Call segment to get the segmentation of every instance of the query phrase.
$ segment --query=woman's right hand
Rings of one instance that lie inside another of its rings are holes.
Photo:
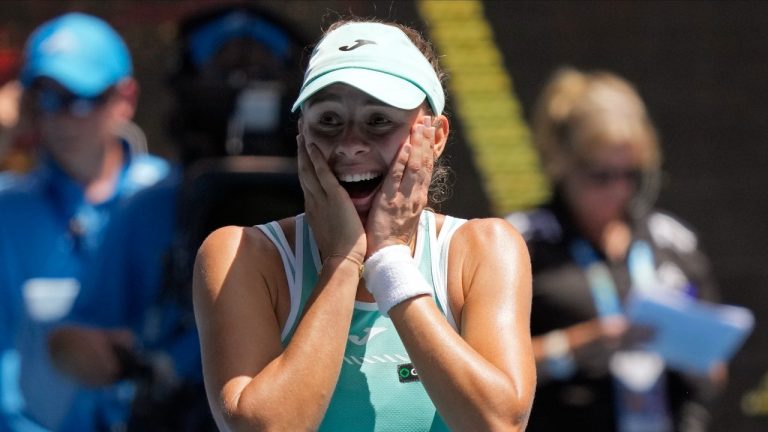
[[[307,143],[302,134],[297,135],[299,177],[304,194],[305,206],[305,212],[321,253],[325,257],[336,255],[348,256],[362,262],[366,253],[366,235],[360,218],[348,194],[339,183],[336,177],[330,169],[321,152],[314,143]]]

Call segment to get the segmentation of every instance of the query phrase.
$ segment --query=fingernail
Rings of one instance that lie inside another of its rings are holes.
[[[432,123],[432,119],[431,116],[425,116],[424,119],[424,125],[427,127],[431,127]]]

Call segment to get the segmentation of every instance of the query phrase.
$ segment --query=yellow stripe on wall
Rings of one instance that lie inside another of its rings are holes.
[[[547,198],[549,193],[547,181],[540,171],[538,160],[519,102],[514,93],[510,76],[503,64],[503,58],[495,43],[492,30],[485,18],[483,6],[480,1],[468,0],[453,1],[419,0],[417,4],[419,12],[428,26],[430,37],[441,57],[442,64],[449,74],[448,86],[452,97],[454,110],[464,126],[464,132],[495,214],[503,215],[512,211],[535,206]]]

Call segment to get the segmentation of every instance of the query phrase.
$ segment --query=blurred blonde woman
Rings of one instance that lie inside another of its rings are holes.
[[[636,332],[630,330],[621,309],[631,286],[649,285],[654,289],[678,290],[694,298],[714,299],[716,291],[706,257],[699,251],[695,233],[677,218],[654,209],[662,156],[656,131],[638,92],[625,80],[609,72],[584,72],[565,67],[554,74],[537,101],[533,117],[534,140],[544,170],[555,191],[550,202],[529,212],[511,214],[507,219],[523,233],[531,253],[533,274],[532,333],[538,372],[538,386],[528,431],[574,430],[625,431],[690,431],[705,427],[708,416],[703,403],[716,387],[713,379],[669,371],[658,356],[627,351]],[[642,380],[641,386],[627,387]]]

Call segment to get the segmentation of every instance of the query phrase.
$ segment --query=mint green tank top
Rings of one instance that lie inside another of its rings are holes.
[[[382,315],[376,304],[356,301],[339,379],[320,429],[322,431],[390,431],[395,432],[418,431],[448,431],[446,426],[418,378],[418,372],[414,368],[390,318]],[[275,222],[258,226],[279,249],[288,281],[291,302],[290,313],[280,336],[285,346],[292,336],[307,301],[316,284],[321,265],[319,253],[311,231],[302,214],[296,217],[295,250],[291,250],[279,225]],[[424,279],[433,287],[433,298],[453,328],[457,329],[448,303],[446,278],[448,247],[453,233],[465,220],[447,216],[437,236],[435,213],[425,210],[420,218],[414,255]]]

